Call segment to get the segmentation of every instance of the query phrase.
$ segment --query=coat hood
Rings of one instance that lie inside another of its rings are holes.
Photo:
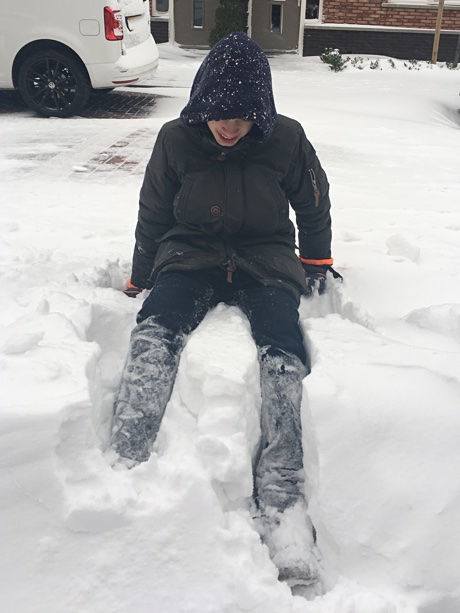
[[[242,32],[237,32],[229,35],[219,41],[211,50],[201,65],[194,80],[189,101],[180,116],[184,125],[190,126],[209,121],[217,121],[227,119],[246,119],[254,122],[254,127],[245,139],[262,142],[268,139],[275,124],[277,115],[273,95],[271,73],[267,57],[259,46]]]

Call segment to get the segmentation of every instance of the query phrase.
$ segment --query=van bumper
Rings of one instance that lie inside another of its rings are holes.
[[[159,53],[155,42],[152,36],[142,43],[134,47],[126,49],[125,54],[121,55],[113,64],[87,64],[89,74],[93,88],[106,88],[124,85],[135,82],[142,78],[151,74],[157,69],[159,61]]]

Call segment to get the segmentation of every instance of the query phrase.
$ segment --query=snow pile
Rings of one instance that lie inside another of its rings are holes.
[[[283,57],[271,59],[279,111],[301,119],[330,176],[334,209],[334,255],[345,284],[330,283],[328,294],[301,302],[301,318],[314,369],[304,383],[303,422],[310,508],[325,566],[326,594],[308,602],[283,586],[255,529],[251,512],[251,461],[258,443],[260,396],[256,352],[245,317],[234,307],[219,305],[191,336],[182,356],[176,385],[151,459],[130,471],[112,467],[113,455],[107,450],[112,404],[141,298],[131,301],[120,292],[128,276],[142,170],[159,127],[182,107],[203,52],[185,52],[162,44],[157,106],[151,118],[143,120],[42,120],[26,112],[2,118],[0,254],[1,293],[0,362],[1,567],[2,611],[9,613],[126,613],[130,611],[172,613],[456,613],[460,608],[458,573],[460,554],[456,536],[460,516],[459,455],[460,412],[460,231],[458,153],[458,78],[452,71],[348,71],[334,75],[316,58]],[[145,147],[138,150],[139,173],[77,171],[118,140],[128,140],[145,132]]]

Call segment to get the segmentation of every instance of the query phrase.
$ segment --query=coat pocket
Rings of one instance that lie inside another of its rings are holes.
[[[189,177],[185,177],[180,188],[175,197],[174,202],[174,213],[176,220],[181,221],[185,221],[186,210],[193,184],[193,180]]]
[[[226,194],[225,183],[222,173],[208,171],[185,176],[181,186],[174,200],[174,213],[177,221],[181,223],[190,224],[198,226],[214,223],[223,218],[225,207],[225,198]]]

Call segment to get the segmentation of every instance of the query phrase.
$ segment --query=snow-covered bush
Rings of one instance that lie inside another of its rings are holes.
[[[246,15],[243,4],[241,0],[220,0],[219,6],[216,10],[215,17],[215,22],[209,37],[209,43],[211,47],[224,37],[233,32],[246,31]]]
[[[335,72],[339,72],[344,70],[350,58],[343,59],[339,49],[326,48],[320,56],[321,61],[329,65],[330,69]]]
[[[373,70],[383,70],[388,67],[392,69],[402,68],[407,70],[436,69],[445,67],[452,70],[459,70],[460,67],[456,66],[454,62],[439,63],[435,65],[428,61],[424,61],[415,59],[403,60],[395,60],[391,58],[384,59],[378,57],[374,59],[367,57],[356,56],[343,58],[339,49],[330,48],[326,48],[320,56],[321,61],[329,65],[330,69],[335,72],[343,71],[349,65],[358,70],[368,69]]]

